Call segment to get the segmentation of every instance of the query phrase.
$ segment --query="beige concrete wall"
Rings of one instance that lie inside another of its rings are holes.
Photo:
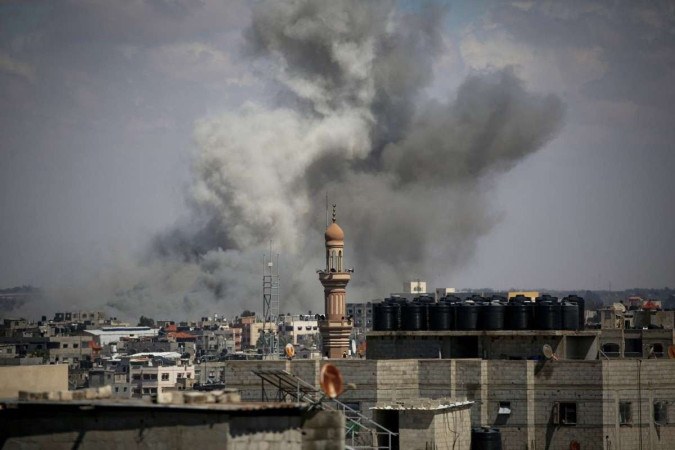
[[[619,360],[603,361],[605,384],[605,417],[607,442],[616,450],[624,450],[638,448],[661,450],[672,449],[675,438],[675,360]],[[653,407],[655,400],[668,403],[668,421],[662,425],[654,423]],[[623,425],[619,423],[619,402],[631,402],[631,423]]]
[[[501,429],[504,449],[566,449],[574,439],[581,443],[583,449],[623,450],[639,448],[642,435],[642,449],[671,449],[675,440],[675,360],[659,359],[639,360],[548,361],[457,359],[401,360],[331,360],[342,372],[345,383],[356,383],[356,389],[347,391],[339,398],[344,401],[359,403],[362,413],[371,416],[369,408],[379,402],[384,403],[419,398],[467,398],[476,402],[470,410],[472,426],[495,426]],[[226,381],[230,387],[239,387],[249,392],[252,398],[260,399],[260,380],[251,373],[251,368],[271,363],[246,361],[226,362],[228,375]],[[318,387],[318,371],[326,361],[294,361],[271,364],[291,371]],[[553,424],[553,407],[556,402],[575,402],[577,406],[577,424],[568,426]],[[632,402],[633,424],[621,426],[618,422],[618,405],[621,400]],[[656,400],[668,404],[668,423],[659,425],[653,423],[653,405]],[[497,413],[499,401],[511,402],[511,416],[499,418]]]
[[[0,398],[18,398],[18,390],[38,392],[62,390],[68,390],[68,366],[63,364],[57,365],[10,366],[6,367],[0,367]]]
[[[604,434],[603,407],[603,373],[601,361],[548,361],[536,363],[533,367],[534,372],[533,385],[527,387],[535,392],[532,406],[534,409],[535,449],[568,449],[573,441],[578,441],[583,449],[603,449]],[[576,403],[576,425],[564,425],[556,424],[552,421],[555,402],[567,402]]]

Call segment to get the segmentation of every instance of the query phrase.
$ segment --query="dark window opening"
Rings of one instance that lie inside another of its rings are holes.
[[[654,423],[658,425],[663,425],[667,424],[668,420],[667,413],[667,403],[663,401],[655,401],[653,407]]]
[[[558,425],[564,425],[571,426],[576,425],[577,421],[577,404],[574,402],[561,402],[554,404],[554,423]]]
[[[631,406],[631,402],[619,402],[619,425],[628,425],[632,423]]]

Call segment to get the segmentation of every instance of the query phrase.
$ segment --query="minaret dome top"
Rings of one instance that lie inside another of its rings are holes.
[[[325,238],[326,242],[333,241],[344,241],[344,233],[340,226],[336,222],[336,204],[333,204],[332,218],[332,222],[327,228],[325,232]]]

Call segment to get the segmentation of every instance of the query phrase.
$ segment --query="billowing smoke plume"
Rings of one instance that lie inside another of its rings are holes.
[[[472,255],[477,238],[489,231],[496,221],[486,203],[487,178],[508,169],[547,142],[561,125],[563,107],[556,97],[530,94],[510,70],[471,76],[450,99],[420,100],[421,91],[430,83],[434,60],[441,48],[441,24],[445,11],[432,8],[412,13],[397,11],[390,2],[326,1],[265,2],[255,7],[251,26],[246,32],[246,53],[255,63],[258,74],[264,73],[276,83],[278,94],[265,104],[247,104],[239,110],[199,122],[194,133],[199,152],[194,163],[194,184],[189,192],[190,218],[154,242],[154,257],[147,265],[172,274],[149,277],[148,285],[175,278],[177,272],[193,274],[189,286],[170,303],[174,312],[237,311],[243,306],[260,311],[262,256],[272,241],[282,263],[282,311],[320,308],[323,294],[313,271],[321,266],[325,193],[338,205],[338,221],[346,232],[347,263],[356,269],[350,293],[351,300],[368,300],[400,289],[401,281],[411,277],[449,274]],[[138,300],[134,291],[121,291],[111,303],[118,308],[131,311]],[[167,305],[169,288],[156,306]]]

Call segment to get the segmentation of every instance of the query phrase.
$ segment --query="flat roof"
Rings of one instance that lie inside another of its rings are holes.
[[[438,401],[421,399],[419,400],[412,400],[378,405],[368,408],[372,410],[412,410],[435,411],[440,411],[465,407],[469,407],[475,403],[474,401]]]
[[[118,399],[63,401],[55,400],[32,400],[0,399],[0,406],[23,407],[51,407],[55,408],[62,407],[89,407],[93,409],[97,407],[104,408],[122,408],[166,410],[209,411],[240,411],[244,412],[251,411],[268,411],[272,412],[280,410],[300,412],[308,410],[311,405],[302,403],[270,402],[242,402],[220,403],[165,404],[154,403],[141,399]]]

